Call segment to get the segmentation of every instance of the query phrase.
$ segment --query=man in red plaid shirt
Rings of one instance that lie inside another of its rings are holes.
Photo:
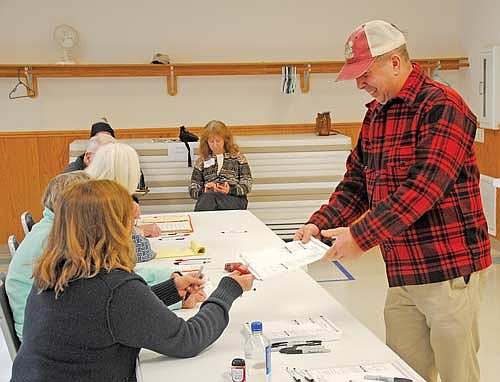
[[[349,37],[345,46],[346,62],[336,80],[355,79],[358,89],[367,91],[374,99],[368,105],[357,144],[347,160],[344,178],[330,198],[328,205],[323,205],[295,235],[296,240],[308,241],[311,236],[336,239],[324,258],[330,260],[352,260],[379,244],[385,263],[389,285],[384,312],[387,344],[428,381],[437,381],[438,372],[443,382],[480,382],[477,352],[479,347],[478,318],[483,270],[491,265],[490,244],[479,189],[479,173],[473,147],[477,123],[476,118],[464,101],[455,91],[429,78],[419,66],[410,62],[404,35],[394,25],[377,20],[358,26]]]

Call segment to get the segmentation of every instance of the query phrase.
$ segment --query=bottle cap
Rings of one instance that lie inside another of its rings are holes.
[[[241,358],[234,358],[231,363],[231,366],[245,366],[245,360]]]
[[[251,331],[254,332],[262,332],[262,322],[260,321],[255,321],[251,323]]]

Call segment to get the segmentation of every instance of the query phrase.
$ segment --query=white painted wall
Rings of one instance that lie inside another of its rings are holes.
[[[493,45],[500,45],[500,0],[477,0],[473,1],[465,0],[459,0],[460,15],[460,24],[464,26],[460,33],[459,37],[463,44],[463,48],[465,53],[469,58],[471,66],[464,77],[463,90],[462,94],[476,114],[480,114],[479,80],[481,72],[479,52],[485,47]]]
[[[195,62],[327,60],[343,60],[343,43],[351,30],[364,21],[380,18],[393,22],[409,33],[408,41],[411,55],[416,58],[460,56],[466,54],[462,41],[460,3],[468,7],[467,1],[445,0],[359,1],[319,0],[298,1],[256,0],[243,2],[239,0],[183,1],[147,0],[140,2],[129,0],[84,1],[28,0],[1,0],[0,5],[0,63],[54,63],[60,58],[51,34],[55,26],[61,23],[70,24],[79,31],[81,42],[75,55],[79,63],[147,63],[155,51],[168,52],[173,62]],[[220,119],[230,124],[313,123],[317,111],[332,110],[334,121],[360,121],[365,113],[363,104],[370,99],[356,90],[353,83],[333,83],[335,75],[313,75],[310,94],[281,95],[280,76],[203,77],[180,78],[178,96],[167,96],[165,80],[160,78],[70,79],[39,79],[39,98],[10,101],[7,96],[17,80],[0,78],[0,131],[29,130],[86,129],[97,118],[106,115],[115,128],[177,126],[181,124],[200,126],[212,119]],[[460,90],[463,73],[443,71],[442,76]]]

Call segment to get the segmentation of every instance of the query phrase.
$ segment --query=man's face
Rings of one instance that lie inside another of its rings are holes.
[[[393,65],[393,61],[389,58],[385,58],[380,60],[376,60],[365,73],[356,79],[357,89],[364,90],[372,96],[375,100],[381,104],[385,104],[390,99],[397,95],[398,91],[396,77]]]

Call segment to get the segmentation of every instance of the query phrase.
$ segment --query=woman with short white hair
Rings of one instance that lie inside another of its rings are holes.
[[[124,187],[132,194],[135,192],[140,178],[140,167],[138,154],[133,147],[123,143],[118,142],[113,144],[100,147],[95,154],[95,156],[86,170],[90,177],[96,179],[109,179],[115,181]]]
[[[87,174],[94,179],[106,179],[114,181],[126,188],[131,195],[133,194],[136,189],[140,176],[139,156],[133,147],[120,142],[114,144],[103,146],[96,153],[91,163],[86,170]],[[144,236],[144,227],[147,231],[146,236],[158,236],[161,232],[159,228],[156,224],[141,226],[138,230],[135,226],[132,236],[136,249],[138,262],[150,261],[156,255],[151,249],[149,242]],[[135,208],[139,212],[139,207],[136,202]]]

